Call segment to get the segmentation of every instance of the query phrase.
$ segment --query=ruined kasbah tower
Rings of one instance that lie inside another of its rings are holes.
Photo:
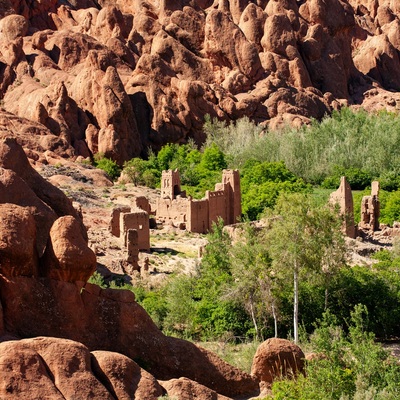
[[[241,203],[240,176],[238,170],[224,170],[221,183],[216,184],[214,191],[207,191],[203,199],[197,200],[187,197],[185,192],[181,190],[179,170],[169,170],[162,173],[161,188],[161,197],[157,202],[157,208],[156,212],[157,218],[166,222],[171,220],[174,224],[184,226],[189,232],[206,233],[219,218],[223,219],[225,225],[234,224],[241,218]]]

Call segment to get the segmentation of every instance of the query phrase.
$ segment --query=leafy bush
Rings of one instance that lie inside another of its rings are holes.
[[[176,144],[168,144],[163,147],[156,156],[151,152],[147,161],[139,158],[135,158],[124,163],[123,173],[130,181],[136,185],[143,185],[154,188],[160,185],[162,170],[179,169],[181,179],[182,189],[187,190],[187,193],[195,198],[204,196],[205,190],[213,189],[215,183],[219,181],[221,176],[221,170],[227,166],[224,153],[215,145],[204,148],[202,153],[197,149],[192,141],[187,144],[180,145]]]
[[[284,162],[261,162],[250,158],[245,164],[241,172],[242,177],[241,181],[242,197],[242,210],[244,215],[251,220],[257,219],[262,213],[266,207],[273,208],[280,192],[303,192],[310,191],[311,187],[305,184],[303,180],[298,178],[286,168]]]
[[[348,328],[349,332],[347,336],[342,327],[338,325],[337,320],[329,312],[325,313],[323,318],[318,324],[311,338],[310,345],[319,356],[306,364],[305,374],[298,377],[297,381],[285,380],[275,382],[272,386],[273,395],[267,398],[276,400],[291,399],[301,400],[318,399],[322,400],[341,399],[397,399],[400,395],[400,389],[398,385],[400,377],[400,365],[378,344],[374,340],[374,335],[365,329],[365,321],[369,318],[365,306],[357,305],[351,315],[351,322]]]
[[[400,221],[400,191],[397,191],[389,193],[384,193],[382,190],[379,197],[381,209],[380,218],[380,222],[389,224],[393,224],[394,221]]]
[[[111,159],[105,158],[102,154],[98,153],[95,157],[94,163],[97,168],[101,169],[107,173],[112,180],[115,180],[120,176],[121,170],[117,163]]]
[[[372,176],[364,170],[359,168],[352,168],[345,169],[334,165],[333,170],[334,175],[329,176],[325,178],[321,184],[323,188],[337,189],[340,184],[340,180],[342,176],[346,176],[347,181],[353,190],[362,190],[370,186],[372,180]]]

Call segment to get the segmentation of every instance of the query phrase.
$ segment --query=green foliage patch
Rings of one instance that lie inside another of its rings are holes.
[[[398,384],[400,380],[400,364],[392,357],[378,344],[374,340],[374,335],[367,331],[365,322],[368,318],[368,313],[365,306],[357,305],[352,312],[347,334],[339,324],[335,317],[329,312],[325,313],[322,319],[317,322],[315,330],[311,337],[310,344],[316,353],[315,358],[307,363],[305,374],[299,376],[297,380],[283,380],[272,383],[272,395],[266,399],[282,400],[284,399],[303,400],[317,399],[322,400],[343,399],[397,399],[400,395],[400,388]]]
[[[121,170],[116,162],[108,158],[104,157],[104,155],[100,153],[97,153],[94,160],[94,164],[97,168],[101,169],[107,173],[112,180],[116,180],[120,176]]]

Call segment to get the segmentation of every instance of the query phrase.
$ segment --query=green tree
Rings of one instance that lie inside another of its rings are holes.
[[[232,285],[227,289],[227,296],[233,298],[242,303],[244,307],[250,316],[254,326],[256,339],[263,340],[263,328],[259,326],[260,322],[264,324],[267,319],[272,315],[274,322],[274,327],[275,337],[278,337],[278,327],[277,322],[278,316],[277,298],[274,293],[277,286],[276,280],[272,272],[271,265],[271,260],[269,256],[267,246],[263,240],[261,232],[256,227],[249,223],[245,223],[244,227],[239,241],[233,245],[231,253],[231,267],[233,279]]]
[[[293,194],[281,193],[274,209],[274,217],[269,218],[270,226],[266,233],[266,240],[268,244],[274,270],[278,274],[286,276],[290,273],[293,277],[293,313],[294,341],[298,343],[299,287],[299,279],[308,274],[322,274],[323,268],[332,273],[335,267],[344,261],[335,252],[342,252],[344,247],[344,239],[333,216],[327,220],[327,215],[332,212],[326,207],[316,207],[308,195],[297,193]]]

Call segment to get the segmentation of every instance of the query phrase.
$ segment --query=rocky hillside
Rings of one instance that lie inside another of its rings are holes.
[[[182,142],[191,137],[200,143],[203,139],[202,126],[205,114],[229,121],[245,116],[273,127],[286,122],[296,125],[308,122],[310,118],[321,118],[344,105],[362,105],[368,109],[381,108],[396,109],[399,100],[400,80],[400,3],[396,0],[245,0],[129,0],[55,0],[39,2],[24,0],[0,0],[0,136],[15,135],[23,146],[30,149],[29,158],[42,162],[44,151],[51,150],[64,157],[88,156],[99,151],[121,163],[134,156],[143,155],[149,146],[156,149],[166,142]]]
[[[102,288],[86,282],[96,268],[96,256],[87,244],[87,234],[80,214],[64,194],[45,180],[30,166],[21,146],[10,138],[0,142],[0,399],[13,399],[25,398],[34,399],[154,399],[181,386],[187,387],[186,391],[200,391],[209,395],[197,398],[224,399],[216,393],[230,397],[257,392],[259,379],[229,365],[210,352],[186,341],[166,336],[159,330],[145,311],[135,300],[134,294],[129,291]],[[161,385],[158,381],[168,381]]]

